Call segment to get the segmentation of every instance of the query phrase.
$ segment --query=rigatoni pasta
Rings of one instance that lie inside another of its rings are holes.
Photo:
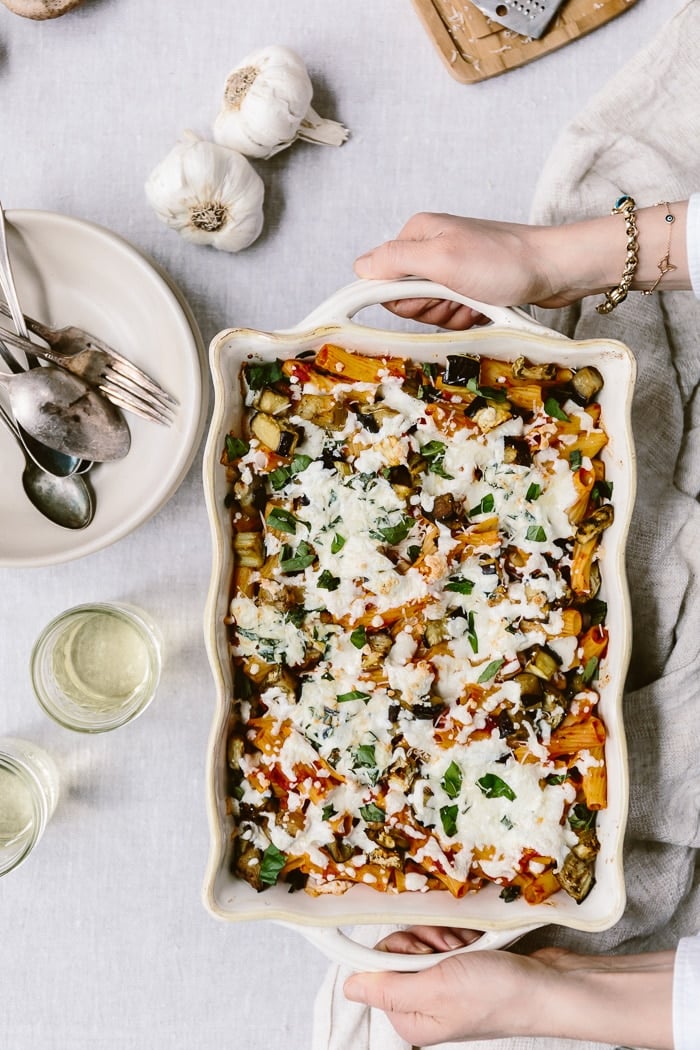
[[[229,475],[234,569],[229,619],[235,690],[228,749],[234,870],[260,891],[280,880],[314,894],[343,892],[359,882],[389,893],[444,888],[457,897],[494,882],[505,899],[538,903],[562,888],[581,902],[595,883],[596,812],[606,805],[605,726],[598,713],[597,677],[608,643],[599,564],[601,538],[614,516],[601,453],[607,439],[595,398],[602,384],[598,372],[453,354],[441,365],[359,355],[348,348],[325,343],[312,357],[245,365],[241,376],[246,410],[243,428],[229,436],[221,459]]]

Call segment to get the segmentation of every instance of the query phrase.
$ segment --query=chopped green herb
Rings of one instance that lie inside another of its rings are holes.
[[[334,554],[338,553],[343,547],[346,541],[342,535],[336,533],[331,543],[331,553]]]
[[[226,436],[225,442],[226,454],[229,462],[244,455],[249,451],[249,444],[245,441],[230,434]]]
[[[457,831],[457,825],[458,805],[441,806],[440,813],[441,822],[446,835],[451,836],[455,835]]]
[[[289,382],[283,371],[281,361],[277,360],[270,362],[258,362],[247,365],[245,369],[246,380],[251,390],[257,390],[280,381]]]
[[[360,807],[360,813],[363,819],[369,823],[384,823],[386,816],[385,811],[375,804],[373,803],[369,803]]]
[[[273,843],[264,852],[260,868],[259,878],[262,883],[266,885],[276,885],[281,871],[287,860],[286,855],[279,850]]]
[[[479,386],[476,379],[472,377],[468,380],[466,385],[468,389],[476,395],[495,402],[502,402],[506,400],[506,395],[505,391],[498,388],[486,387]]]
[[[531,526],[527,528],[526,537],[528,541],[539,542],[546,542],[547,538],[545,531],[542,526]]]
[[[239,784],[240,785],[234,785],[231,791],[232,796],[239,801],[243,799],[245,792],[243,785]]]
[[[482,499],[479,504],[472,508],[468,512],[468,516],[471,517],[486,513],[493,512],[495,505],[494,497],[492,493],[487,493]]]
[[[503,657],[489,663],[477,680],[478,685],[484,683],[492,679],[498,672],[505,662]]]
[[[585,604],[584,609],[589,616],[591,626],[595,626],[604,623],[607,616],[607,603],[599,599],[591,599]]]
[[[306,470],[313,461],[312,457],[297,452],[293,457],[289,468],[292,475],[298,474]]]
[[[358,649],[362,649],[367,642],[366,630],[363,624],[353,630],[350,636],[351,643]]]
[[[266,519],[267,524],[278,531],[294,534],[296,531],[296,527],[298,522],[295,516],[289,511],[284,508],[278,507],[273,507]]]
[[[355,752],[355,767],[376,768],[375,745],[360,745]]]
[[[586,663],[583,672],[582,678],[585,683],[592,681],[597,674],[599,663],[598,657],[590,657]]]
[[[332,804],[328,804],[323,807],[322,814],[322,818],[325,822],[337,814]]]
[[[445,585],[444,590],[469,595],[473,592],[474,583],[470,580],[456,576],[449,577],[449,582]]]
[[[411,516],[404,516],[402,520],[395,525],[383,527],[377,530],[381,538],[390,544],[398,544],[407,536],[411,528],[416,522]]]
[[[419,556],[422,548],[418,545],[410,545],[407,550],[408,557],[411,562],[415,562]]]
[[[307,614],[307,610],[302,605],[295,605],[288,609],[285,614],[284,619],[298,627],[302,625]]]
[[[511,903],[519,898],[521,894],[521,887],[517,885],[508,885],[503,888],[498,897],[507,903]]]
[[[436,459],[429,461],[428,468],[429,472],[433,473],[445,479],[451,480],[455,476],[448,474],[444,467],[441,459],[436,458]]]
[[[544,408],[548,415],[565,422],[569,422],[569,416],[564,411],[556,398],[549,396],[544,403]]]
[[[315,553],[309,544],[305,541],[301,541],[293,553],[289,546],[284,546],[281,553],[279,565],[283,572],[288,573],[292,573],[300,571],[312,564],[315,559]]]
[[[317,580],[317,584],[318,588],[333,591],[337,590],[341,582],[340,578],[333,575],[330,571],[326,569],[321,572]]]
[[[487,772],[484,776],[477,780],[477,784],[487,798],[495,798],[504,797],[512,801],[516,799],[516,794],[505,781],[495,774]]]
[[[427,459],[432,459],[438,456],[443,457],[446,451],[446,444],[436,440],[432,440],[420,448],[420,455]]]
[[[441,785],[448,797],[453,799],[459,796],[462,785],[462,773],[458,765],[453,760],[446,770],[442,780]]]
[[[596,820],[596,812],[589,810],[587,806],[583,803],[579,803],[574,806],[569,814],[568,820],[572,829],[577,830],[587,830],[595,826]]]
[[[475,615],[473,611],[469,611],[467,619],[467,636],[474,654],[478,653],[479,644],[477,635],[475,630],[474,623]]]
[[[284,467],[278,467],[268,475],[271,487],[274,491],[278,491],[283,488],[291,476],[288,468]]]
[[[346,693],[337,695],[336,699],[338,703],[351,702],[349,701],[361,700],[365,702],[369,701],[371,697],[369,693],[364,692],[357,690],[352,690]],[[372,755],[373,759],[370,764],[374,765],[374,748],[372,745]]]
[[[593,486],[591,493],[591,498],[597,502],[601,502],[605,499],[611,499],[613,491],[613,483],[603,480],[598,480]]]
[[[533,502],[538,499],[540,495],[542,490],[540,485],[536,483],[531,483],[528,488],[526,495],[526,500],[529,502]]]
[[[437,372],[437,366],[435,363],[427,362],[422,362],[421,367],[423,374],[431,378],[434,378]]]
[[[501,818],[500,823],[508,830],[512,830],[514,826],[513,822],[505,815]]]
[[[563,773],[557,774],[553,773],[548,775],[545,779],[546,783],[550,785],[555,786],[559,785],[565,782],[567,778],[567,774]]]
[[[582,454],[580,450],[573,450],[569,457],[569,461],[570,467],[572,471],[577,471],[581,467],[582,461]]]

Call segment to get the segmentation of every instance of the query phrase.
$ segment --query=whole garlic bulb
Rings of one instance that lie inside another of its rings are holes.
[[[200,244],[209,244],[220,250],[235,252],[242,250],[254,242],[262,230],[264,189],[263,181],[244,156],[224,146],[202,140],[188,132],[149,176],[145,186],[146,196],[159,218],[189,241]]]
[[[214,124],[214,137],[217,142],[252,157],[268,158],[292,144],[298,138],[323,144],[342,145],[349,133],[340,123],[322,118],[310,107],[313,89],[304,61],[290,48],[279,46],[270,46],[251,53],[230,73],[225,85],[222,106]]]

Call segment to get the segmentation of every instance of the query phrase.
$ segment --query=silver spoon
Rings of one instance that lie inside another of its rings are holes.
[[[28,499],[39,512],[54,523],[62,527],[76,530],[86,528],[94,518],[94,502],[91,491],[84,478],[76,474],[63,477],[58,477],[43,470],[27,455],[14,422],[0,405],[0,417],[16,439],[24,454],[25,466],[22,476],[23,487]]]
[[[15,423],[16,435],[29,456],[40,469],[59,477],[65,477],[77,471],[84,472],[83,460],[48,447],[35,439],[23,428]],[[0,341],[0,355],[14,374],[23,373],[23,369],[2,341]]]
[[[72,456],[99,462],[121,459],[128,453],[130,446],[130,431],[122,415],[115,407],[79,377],[53,366],[48,366],[14,374],[0,373],[0,385],[5,387],[16,422],[32,436],[44,444]]]

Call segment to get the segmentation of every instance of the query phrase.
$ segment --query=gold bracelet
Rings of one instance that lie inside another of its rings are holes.
[[[607,314],[626,299],[638,265],[638,254],[639,250],[637,225],[635,214],[636,203],[629,195],[624,195],[617,199],[610,214],[620,214],[624,216],[627,239],[627,251],[625,264],[619,285],[605,293],[605,301],[597,305],[596,310],[602,314]]]
[[[665,221],[668,225],[668,237],[666,253],[656,266],[659,271],[659,276],[648,290],[644,290],[642,294],[646,296],[653,294],[663,277],[668,273],[678,269],[670,261],[671,236],[675,217],[671,212],[669,202],[657,202],[657,207],[662,205],[666,208]]]

